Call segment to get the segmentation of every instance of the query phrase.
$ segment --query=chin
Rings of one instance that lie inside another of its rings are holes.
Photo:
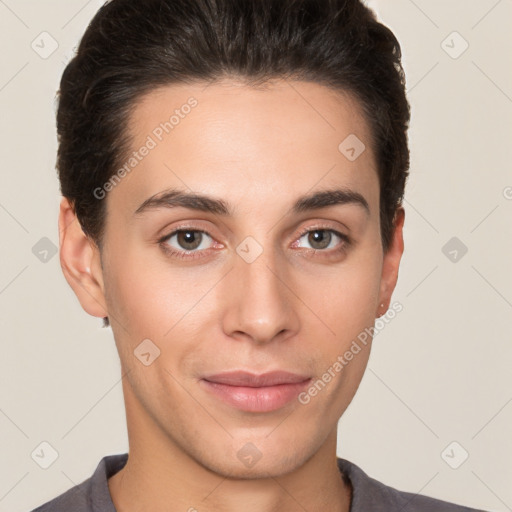
[[[291,472],[305,463],[315,452],[314,446],[307,451],[305,449],[295,448],[290,457],[290,443],[280,443],[274,446],[269,442],[265,443],[263,438],[260,444],[257,439],[252,442],[235,443],[242,448],[232,450],[221,448],[221,454],[210,451],[206,457],[204,452],[196,459],[198,463],[212,471],[226,478],[253,479],[273,478],[282,476]]]

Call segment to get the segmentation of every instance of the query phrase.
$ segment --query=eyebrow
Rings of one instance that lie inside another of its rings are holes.
[[[228,217],[233,216],[233,208],[224,200],[209,196],[177,189],[167,189],[148,198],[135,210],[134,215],[140,215],[151,209],[181,207]],[[369,216],[370,210],[367,200],[358,192],[345,188],[338,188],[318,191],[298,198],[292,206],[292,212],[296,214],[308,211],[318,210],[329,206],[350,204],[360,206]]]

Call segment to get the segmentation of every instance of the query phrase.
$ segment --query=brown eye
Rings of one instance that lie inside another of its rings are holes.
[[[201,232],[191,231],[177,231],[177,241],[181,248],[187,250],[191,250],[195,249],[200,245],[203,235]]]
[[[325,230],[315,230],[309,232],[308,237],[308,241],[312,246],[313,249],[323,249],[327,248],[332,238],[332,234]]]
[[[310,229],[302,234],[299,240],[305,239],[310,249],[324,251],[327,249],[333,249],[337,246],[343,246],[349,243],[348,237],[332,229],[322,229],[318,228],[316,229]],[[304,247],[303,245],[299,245],[299,247]]]
[[[204,249],[208,249],[208,240],[212,238],[204,231],[193,229],[182,229],[174,231],[160,241],[164,243],[172,250],[179,251],[194,251],[197,249],[203,250]]]

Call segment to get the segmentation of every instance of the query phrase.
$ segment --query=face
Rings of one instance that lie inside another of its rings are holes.
[[[101,266],[97,249],[89,245],[72,279],[68,266],[65,236],[62,242],[61,263],[85,310],[96,316],[109,316],[125,377],[123,383],[131,444],[159,451],[165,446],[222,475],[277,475],[299,466],[319,451],[336,430],[337,422],[356,392],[368,361],[371,337],[348,362],[343,356],[366,328],[373,326],[383,301],[387,307],[396,281],[402,249],[402,228],[399,221],[390,251],[383,255],[379,219],[379,180],[369,131],[355,99],[313,83],[276,81],[261,91],[231,80],[209,85],[174,85],[151,92],[138,103],[129,123],[135,157],[118,183],[107,187],[107,212]],[[248,389],[248,383],[222,381],[211,376],[238,370],[258,375],[279,370],[296,374],[294,383]],[[241,462],[246,454],[262,457],[252,468]],[[356,157],[341,143],[351,134]],[[164,203],[158,201],[167,192],[176,192]],[[187,193],[208,198],[187,200]]]

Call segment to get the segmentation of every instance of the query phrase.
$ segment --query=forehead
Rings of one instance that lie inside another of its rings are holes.
[[[316,83],[278,80],[258,89],[230,79],[210,84],[174,84],[153,90],[138,101],[131,115],[127,128],[132,138],[131,151],[139,153],[135,164],[110,194],[109,202],[123,202],[132,212],[148,197],[172,186],[229,198],[230,203],[244,202],[249,207],[251,201],[257,202],[284,192],[297,196],[318,186],[322,188],[341,185],[364,191],[369,203],[378,199],[378,180],[369,127],[362,115],[359,103],[349,94],[338,92]]]

